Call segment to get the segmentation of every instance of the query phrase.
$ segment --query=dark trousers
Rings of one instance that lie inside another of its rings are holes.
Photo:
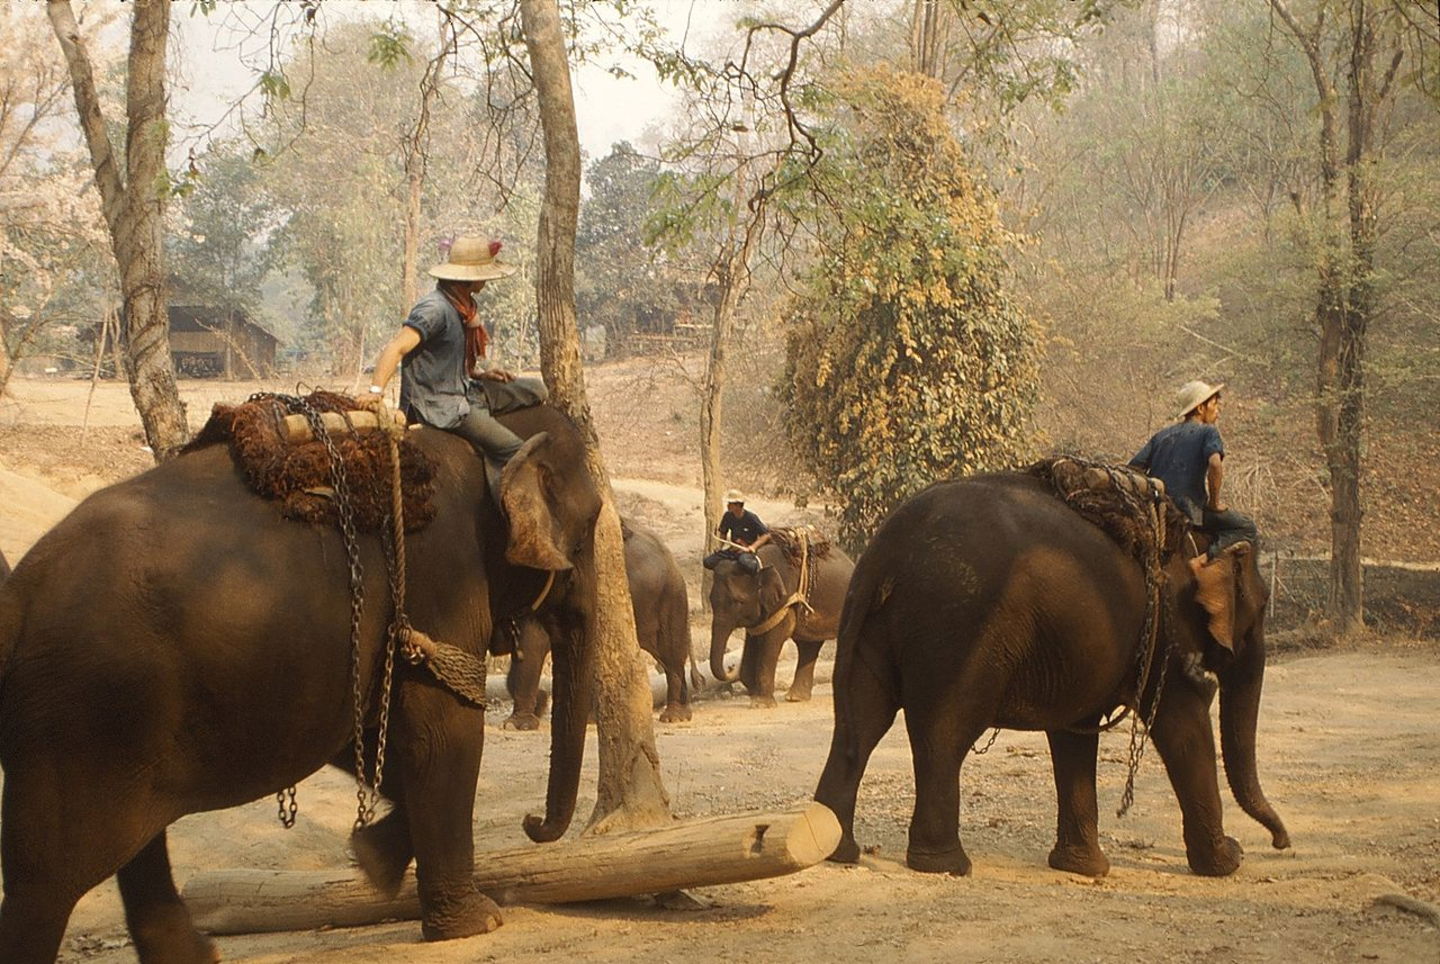
[[[522,446],[523,440],[493,416],[544,402],[548,397],[548,390],[539,378],[517,378],[510,382],[478,380],[474,383],[483,388],[483,394],[473,401],[468,414],[449,430],[467,440],[488,459],[502,467]]]
[[[758,556],[751,552],[738,550],[733,548],[723,548],[706,556],[702,561],[704,568],[712,571],[721,560],[728,559],[736,561],[741,568],[752,574],[759,571],[760,565]]]
[[[1232,508],[1218,512],[1207,509],[1203,510],[1203,518],[1200,528],[1214,537],[1207,554],[1209,559],[1214,559],[1228,546],[1245,539],[1258,548],[1258,530],[1252,519]]]

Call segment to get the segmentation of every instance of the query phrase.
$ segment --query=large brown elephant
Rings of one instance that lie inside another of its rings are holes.
[[[860,852],[852,828],[858,787],[871,752],[903,708],[917,787],[906,862],[915,870],[967,874],[971,867],[958,835],[960,767],[973,743],[990,727],[1047,732],[1058,799],[1057,839],[1048,859],[1053,868],[1098,877],[1110,868],[1097,840],[1097,726],[1104,714],[1134,698],[1147,597],[1145,573],[1134,558],[1029,474],[996,474],[934,485],[900,506],[883,522],[856,569],[841,624],[834,679],[835,721],[831,749],[814,797],[838,814],[844,834],[832,859],[853,862]],[[1241,847],[1224,833],[1209,708],[1215,690],[1193,664],[1196,656],[1219,677],[1223,759],[1232,791],[1243,810],[1270,830],[1275,848],[1289,847],[1288,834],[1261,789],[1256,766],[1256,726],[1265,665],[1264,612],[1267,593],[1250,550],[1229,553],[1198,576],[1188,562],[1190,539],[1173,540],[1164,561],[1157,663],[1137,704],[1148,712],[1157,686],[1164,686],[1150,733],[1179,800],[1189,866],[1198,874],[1227,875],[1240,865]]]
[[[774,707],[776,667],[785,641],[793,638],[799,651],[796,671],[786,699],[793,702],[811,699],[816,661],[824,641],[836,637],[841,609],[855,564],[837,547],[829,544],[823,554],[812,553],[809,561],[811,589],[805,604],[792,604],[802,574],[791,553],[773,542],[759,548],[760,571],[752,573],[732,559],[722,559],[715,565],[710,596],[712,619],[710,659],[713,677],[724,682],[742,681],[755,707]],[[740,665],[733,673],[727,672],[724,659],[730,635],[738,628],[747,630]]]
[[[692,719],[689,682],[686,675],[690,655],[689,604],[685,581],[670,551],[655,533],[622,516],[625,561],[639,645],[662,665],[667,681],[666,704],[659,717],[661,722],[684,722]],[[541,671],[551,644],[544,626],[535,620],[522,619],[515,628],[516,639],[506,684],[514,705],[506,725],[521,730],[536,730],[545,703],[540,688]]]
[[[182,815],[243,804],[293,785],[329,761],[348,763],[355,752],[351,660],[357,659],[369,754],[373,754],[385,631],[391,612],[383,547],[377,535],[360,535],[364,598],[358,657],[352,651],[351,571],[339,530],[283,519],[276,504],[252,495],[226,447],[212,444],[92,495],[34,546],[0,589],[0,762],[5,774],[0,836],[4,897],[0,907],[0,961],[53,961],[76,899],[115,873],[137,952],[144,961],[211,961],[215,949],[194,928],[170,877],[165,828]],[[409,435],[436,463],[435,520],[408,537],[408,615],[415,628],[483,660],[492,623],[530,605],[546,581],[545,569],[560,571],[542,612],[555,641],[555,709],[545,815],[527,817],[524,829],[537,842],[562,836],[575,809],[593,672],[594,579],[593,526],[601,504],[575,426],[553,409],[538,406],[503,417],[528,442],[506,468],[499,486],[509,528],[489,498],[480,460],[462,438],[427,428]],[[385,817],[351,839],[371,880],[393,887],[414,855],[424,935],[429,940],[485,933],[500,923],[498,909],[473,885],[473,809],[484,734],[484,710],[439,685],[428,670],[401,662],[396,666],[382,791],[395,806]]]

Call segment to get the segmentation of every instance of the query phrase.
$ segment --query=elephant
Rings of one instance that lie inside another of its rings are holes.
[[[130,932],[141,961],[211,961],[215,948],[195,928],[174,887],[167,849],[167,826],[183,815],[234,806],[289,788],[328,762],[352,767],[359,727],[354,702],[364,694],[364,751],[374,764],[387,624],[392,614],[383,541],[375,532],[359,535],[363,611],[352,614],[351,570],[339,528],[284,519],[276,503],[252,494],[225,444],[197,448],[90,496],[34,545],[0,589],[0,765],[4,770],[0,847],[4,892],[0,908],[0,961],[53,961],[76,899],[115,873]],[[491,499],[482,461],[460,436],[426,427],[407,434],[435,462],[434,521],[406,537],[408,615],[413,627],[483,662],[491,625],[530,605],[554,571],[557,579],[539,613],[555,643],[555,706],[544,816],[528,815],[523,828],[537,843],[558,839],[570,824],[576,801],[594,672],[595,592],[593,528],[602,504],[577,427],[556,409],[538,405],[501,418],[526,441],[497,484],[505,516]],[[484,731],[484,709],[442,687],[428,669],[397,658],[389,706],[388,752],[381,790],[393,809],[350,838],[361,867],[380,889],[394,893],[412,857],[416,865],[423,937],[435,941],[487,932],[502,923],[497,906],[473,886],[473,814]]]
[[[837,813],[844,834],[830,860],[855,863],[860,853],[853,829],[858,788],[870,754],[903,708],[913,758],[915,801],[908,836],[907,863],[913,870],[966,875],[972,867],[959,838],[959,774],[967,752],[988,727],[1046,731],[1057,793],[1057,839],[1047,861],[1052,868],[1098,878],[1110,870],[1097,835],[1096,761],[1101,717],[1129,700],[1149,713],[1158,685],[1163,687],[1149,732],[1180,804],[1188,864],[1197,875],[1224,876],[1239,868],[1242,847],[1223,830],[1210,711],[1218,678],[1222,754],[1232,793],[1244,811],[1270,831],[1275,849],[1290,846],[1287,830],[1261,789],[1256,766],[1256,729],[1265,665],[1264,613],[1267,591],[1248,546],[1222,556],[1209,567],[1192,566],[1188,558],[1205,543],[1178,537],[1161,558],[1160,622],[1148,684],[1134,701],[1148,596],[1145,572],[1137,560],[1028,473],[996,473],[936,484],[901,504],[882,523],[859,562],[842,614],[834,677],[835,720],[831,745],[814,797]],[[1172,505],[1168,522],[1180,534],[1189,529]]]
[[[672,554],[655,533],[622,516],[626,569],[632,598],[639,645],[663,666],[667,682],[667,702],[659,718],[661,722],[683,722],[692,719],[689,682],[685,674],[690,656],[689,606],[686,585]],[[536,730],[545,699],[539,690],[541,671],[551,644],[543,626],[535,620],[520,620],[506,684],[515,706],[506,724],[520,730]]]
[[[757,553],[762,567],[753,574],[732,559],[722,559],[715,565],[709,598],[712,610],[710,662],[713,676],[720,682],[742,681],[749,693],[752,707],[774,707],[776,666],[785,640],[794,639],[799,653],[795,674],[786,698],[793,703],[811,699],[816,661],[825,641],[836,637],[841,608],[855,564],[837,547],[828,544],[823,552],[811,552],[811,590],[806,604],[789,605],[799,584],[800,570],[784,547],[773,542],[762,545]],[[737,627],[748,630],[739,667],[732,673],[723,665],[729,638]]]
[[[10,574],[11,568],[3,552],[0,552],[0,582],[3,582]]]

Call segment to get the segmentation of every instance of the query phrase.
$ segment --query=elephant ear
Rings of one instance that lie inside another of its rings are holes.
[[[549,481],[552,470],[548,458],[554,446],[548,433],[541,431],[528,439],[505,466],[501,474],[500,495],[509,529],[506,559],[515,564],[543,570],[567,570],[574,566],[559,544],[560,527],[555,510],[553,488]]]
[[[767,617],[780,607],[787,596],[786,588],[784,579],[776,565],[766,565],[757,575],[759,582],[759,600],[762,614]]]
[[[1234,635],[1236,619],[1237,587],[1239,578],[1251,547],[1246,543],[1230,547],[1212,562],[1206,563],[1203,556],[1189,560],[1189,565],[1196,583],[1196,599],[1209,615],[1209,629],[1213,638],[1232,654],[1234,653]]]

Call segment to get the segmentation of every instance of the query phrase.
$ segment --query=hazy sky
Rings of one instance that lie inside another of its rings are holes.
[[[180,156],[193,144],[198,132],[216,123],[256,81],[258,65],[267,61],[264,35],[251,36],[247,26],[262,21],[272,5],[270,0],[244,0],[222,5],[210,17],[197,13],[187,0],[176,0],[172,16],[175,24],[174,61],[180,72],[172,88],[171,111]],[[616,79],[600,65],[584,66],[573,75],[581,147],[592,157],[607,154],[613,142],[622,139],[641,140],[647,128],[673,111],[676,100],[673,88],[661,84],[648,64],[633,62],[623,64],[637,79]],[[650,0],[662,23],[677,38],[687,35],[691,42],[728,24],[742,6],[733,0]],[[327,0],[320,8],[329,22],[363,18],[380,19],[396,13],[414,25],[417,32],[432,30],[433,7],[420,0]]]

